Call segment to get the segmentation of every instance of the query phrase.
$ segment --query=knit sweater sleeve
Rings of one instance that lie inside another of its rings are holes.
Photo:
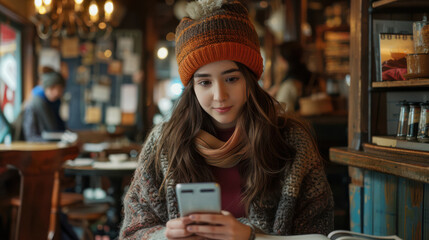
[[[144,144],[139,157],[139,163],[134,175],[134,177],[124,199],[124,219],[121,227],[119,239],[164,239],[165,223],[162,219],[165,219],[165,215],[167,211],[163,206],[162,198],[158,193],[159,186],[155,180],[155,173],[154,169],[144,170],[143,163],[148,160],[155,157],[156,149],[156,142],[160,131],[160,127],[156,127],[151,133]]]
[[[293,234],[303,234],[318,233],[327,235],[334,230],[334,220],[333,209],[334,205],[331,190],[324,173],[323,167],[319,165],[311,169],[303,181],[299,198],[297,202],[295,222],[293,229]]]
[[[289,166],[285,169],[280,198],[278,204],[273,213],[274,219],[268,216],[264,218],[266,220],[257,222],[261,229],[266,233],[281,235],[286,235],[309,234],[314,233],[327,234],[333,230],[333,200],[332,193],[325,174],[324,169],[323,161],[317,151],[317,148],[310,133],[300,124],[292,121],[286,129],[285,134],[285,139],[296,151],[294,157]]]
[[[310,133],[302,127],[295,127],[292,133],[295,137],[297,148],[295,167],[301,169],[297,171],[296,179],[301,179],[300,182],[299,192],[297,196],[296,206],[294,210],[294,219],[292,231],[293,234],[303,234],[318,233],[326,235],[333,230],[334,225],[333,209],[334,205],[332,193],[325,173],[323,160],[317,151],[317,147]]]

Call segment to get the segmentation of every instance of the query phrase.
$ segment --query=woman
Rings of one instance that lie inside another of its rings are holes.
[[[253,239],[256,232],[282,235],[312,233],[329,233],[333,227],[333,205],[332,194],[326,179],[321,158],[307,129],[299,122],[285,116],[279,104],[263,90],[259,86],[257,82],[262,72],[262,58],[260,54],[258,37],[248,17],[246,8],[238,1],[205,1],[191,2],[187,9],[190,16],[183,18],[176,31],[176,53],[181,79],[186,87],[169,121],[154,128],[144,144],[133,180],[124,200],[124,219],[119,239]],[[217,181],[221,186],[223,214],[192,214],[188,216],[179,216],[176,194],[174,190],[176,183]]]
[[[276,60],[276,71],[281,78],[281,81],[273,86],[269,91],[273,97],[275,95],[276,100],[286,105],[286,111],[290,112],[294,112],[299,109],[298,101],[300,97],[304,96],[309,84],[311,76],[311,72],[307,69],[306,65],[302,62],[303,54],[303,50],[301,45],[299,42],[291,41],[289,42],[285,42],[278,46],[278,54]]]

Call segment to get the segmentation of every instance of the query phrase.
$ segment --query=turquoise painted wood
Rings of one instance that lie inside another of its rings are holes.
[[[422,234],[421,227],[423,223],[423,192],[424,184],[422,183],[407,179],[401,178],[398,185],[398,236],[404,239],[422,239]]]
[[[351,184],[349,184],[349,192],[350,212],[350,230],[354,232],[362,233],[361,208],[362,191],[362,187],[357,185]]]
[[[358,183],[352,181],[356,179],[350,175],[352,182],[349,186],[350,210],[350,230],[356,232],[363,232],[368,234],[377,235],[381,236],[396,235],[405,240],[429,240],[429,184],[377,172],[364,170],[362,186]]]
[[[364,187],[363,192],[364,190],[363,203],[363,233],[372,235],[373,233],[373,206],[374,202],[373,185],[373,171],[368,170],[364,170]]]
[[[396,222],[397,218],[397,194],[398,178],[394,176],[377,172],[374,172],[373,182],[374,186],[373,225],[373,235],[384,236],[389,235],[396,234],[397,230]]]
[[[423,216],[423,239],[425,240],[429,240],[429,184],[424,184],[424,193]]]

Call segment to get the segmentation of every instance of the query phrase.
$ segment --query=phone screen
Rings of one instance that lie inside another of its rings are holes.
[[[186,216],[192,213],[220,213],[221,209],[220,187],[218,183],[210,182],[208,183],[182,183],[176,185],[176,191],[178,202],[180,214],[182,216]]]

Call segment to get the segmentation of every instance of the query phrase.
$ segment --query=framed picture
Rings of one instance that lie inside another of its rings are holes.
[[[407,68],[406,55],[414,52],[413,47],[413,36],[410,34],[398,34],[382,33],[379,35],[380,51],[380,63],[381,81],[395,81],[406,80],[405,75],[407,72]]]
[[[413,22],[411,21],[386,20],[381,20],[375,19],[373,22],[373,38],[374,56],[376,77],[375,81],[382,81],[381,75],[380,50],[380,40],[379,42],[380,33],[403,34],[412,34],[413,30],[412,26]]]

